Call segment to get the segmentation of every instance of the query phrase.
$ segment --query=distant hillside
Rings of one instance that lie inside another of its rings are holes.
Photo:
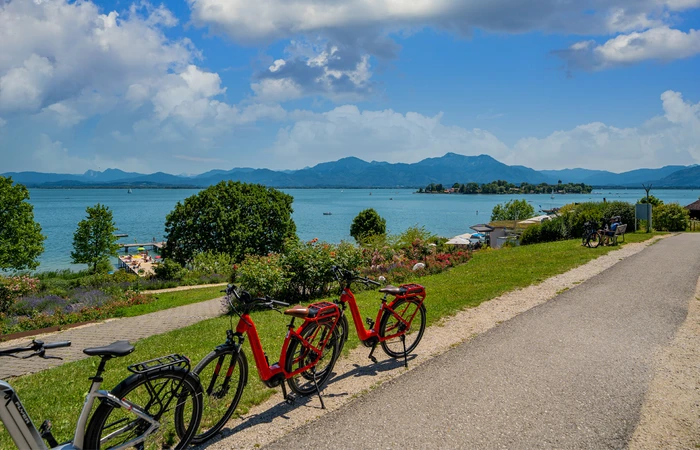
[[[654,186],[659,187],[685,187],[700,188],[700,166],[691,166],[693,167],[684,168],[673,173],[661,179],[654,183]]]
[[[231,180],[262,184],[273,187],[320,188],[326,187],[349,188],[394,188],[398,187],[417,188],[434,183],[450,186],[454,183],[475,182],[481,184],[501,180],[516,184],[524,182],[532,184],[548,183],[555,184],[560,180],[566,183],[583,183],[594,186],[638,186],[645,182],[655,182],[656,186],[688,187],[700,185],[698,166],[668,166],[658,169],[640,169],[618,174],[606,171],[582,169],[549,170],[539,171],[523,166],[508,166],[487,155],[467,156],[454,153],[448,153],[441,157],[428,158],[413,164],[402,163],[368,162],[355,157],[349,157],[298,170],[275,171],[268,169],[236,168],[229,170],[214,170],[193,176],[179,176],[161,172],[150,174],[129,173],[116,169],[108,169],[104,171],[88,171],[81,175],[31,172],[7,173],[2,175],[11,176],[16,181],[31,187],[204,187],[226,180]]]

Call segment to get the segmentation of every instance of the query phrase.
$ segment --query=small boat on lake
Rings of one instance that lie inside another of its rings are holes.
[[[130,187],[127,192],[128,194],[132,194],[132,190]]]
[[[332,215],[332,213],[330,212],[323,212],[323,215]]]

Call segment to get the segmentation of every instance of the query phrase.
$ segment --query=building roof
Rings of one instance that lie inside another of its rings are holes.
[[[524,229],[533,224],[531,223],[521,223],[514,220],[502,220],[500,221],[493,221],[488,224],[489,227],[496,228],[519,229]]]
[[[696,201],[684,207],[687,209],[693,211],[700,211],[700,199]]]
[[[478,224],[470,227],[474,231],[482,233],[486,233],[490,232],[494,230],[494,227],[491,226],[486,224]]]

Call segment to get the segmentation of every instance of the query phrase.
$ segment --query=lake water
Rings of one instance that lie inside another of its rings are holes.
[[[447,237],[469,232],[469,226],[489,221],[492,208],[497,204],[516,198],[526,198],[537,210],[561,206],[574,202],[611,200],[621,200],[633,203],[644,195],[644,190],[598,190],[591,194],[577,195],[555,195],[553,200],[549,195],[437,195],[415,194],[413,190],[313,189],[282,189],[294,197],[293,216],[299,237],[305,240],[314,239],[336,243],[342,240],[352,240],[349,231],[352,220],[362,209],[373,208],[386,220],[389,233],[399,233],[411,226],[423,226],[432,233]],[[197,193],[198,189],[134,189],[130,195],[126,190],[104,189],[30,189],[31,202],[34,206],[35,220],[39,222],[45,235],[45,251],[40,258],[40,271],[65,268],[84,269],[86,265],[73,265],[69,262],[73,235],[79,221],[85,217],[85,208],[99,202],[109,207],[113,212],[115,221],[120,233],[129,234],[128,238],[121,239],[120,243],[149,242],[154,238],[159,241],[163,240],[165,216],[173,209],[177,202]],[[654,195],[666,202],[676,202],[686,206],[699,198],[700,190],[652,190]]]

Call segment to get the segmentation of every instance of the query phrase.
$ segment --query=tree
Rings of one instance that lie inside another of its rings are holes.
[[[292,207],[293,197],[278,190],[261,185],[229,181],[223,181],[205,189],[177,204],[174,210],[167,215],[165,226],[167,243],[164,249],[164,255],[182,264],[189,262],[199,253],[210,251],[229,254],[237,262],[242,261],[246,255],[266,255],[271,252],[279,252],[282,248],[285,240],[296,237],[296,227],[291,215],[293,211]]]
[[[78,264],[87,264],[92,267],[92,272],[97,272],[98,266],[101,262],[108,261],[109,256],[116,256],[120,246],[115,242],[119,239],[114,234],[117,229],[113,219],[113,213],[108,207],[98,203],[95,206],[86,208],[87,217],[79,222],[73,240],[73,246],[74,250],[71,254],[72,262]]]
[[[649,195],[648,197],[642,197],[638,202],[638,203],[643,204],[649,203],[650,204],[654,207],[659,207],[657,206],[663,205],[664,202],[653,195]]]
[[[41,226],[34,221],[33,206],[27,201],[30,197],[28,189],[24,185],[14,184],[11,178],[0,176],[0,270],[13,270],[36,269],[39,265],[37,259],[44,250],[43,242],[46,238],[41,233]]]
[[[371,236],[380,235],[384,235],[386,232],[386,220],[381,217],[374,209],[370,208],[360,212],[353,220],[350,229],[350,234],[355,240],[359,242]]]
[[[491,218],[492,221],[508,220],[524,220],[533,216],[535,211],[533,206],[528,203],[525,199],[520,200],[512,200],[504,204],[498,204],[493,208]]]

